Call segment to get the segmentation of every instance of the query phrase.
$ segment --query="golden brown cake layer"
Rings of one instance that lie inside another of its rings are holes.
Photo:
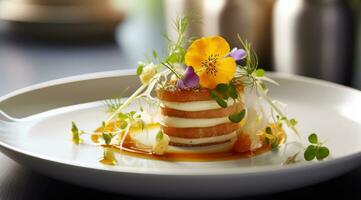
[[[161,89],[156,89],[156,92],[157,96],[160,100],[174,102],[181,102],[200,101],[204,101],[211,100],[209,89],[204,88],[188,89],[182,89],[184,90],[176,89],[172,89],[174,90],[168,89],[163,89],[159,88]],[[235,87],[240,95],[243,91],[243,86],[239,84]]]

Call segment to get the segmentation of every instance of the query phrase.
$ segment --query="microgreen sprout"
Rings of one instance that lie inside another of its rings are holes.
[[[243,110],[237,113],[233,114],[228,117],[230,121],[234,123],[238,123],[241,122],[244,117],[245,117],[246,111],[244,108]]]
[[[265,129],[265,143],[268,145],[270,145],[271,149],[275,150],[278,149],[281,143],[281,141],[278,134],[281,130],[277,127],[277,124],[275,124],[273,125],[267,126]]]
[[[123,103],[123,99],[122,98],[125,93],[129,90],[129,87],[125,88],[127,89],[124,89],[118,97],[112,98],[105,100],[105,105],[106,103],[107,108],[106,112],[108,113],[112,113],[116,111]]]
[[[318,136],[314,133],[313,133],[309,135],[308,140],[310,144],[306,149],[304,153],[304,157],[306,161],[310,161],[315,159],[316,158],[318,160],[322,160],[329,156],[330,152],[328,148],[325,145],[324,147],[324,143],[320,142],[319,143]]]
[[[216,101],[220,107],[225,108],[229,105],[227,105],[227,101],[230,97],[231,98],[235,101],[238,97],[238,93],[236,88],[232,81],[228,84],[223,84],[225,83],[219,84],[218,84],[214,90],[210,90],[210,97]]]
[[[72,133],[72,142],[76,144],[78,144],[82,143],[82,138],[81,140],[80,135],[84,133],[84,131],[80,131],[75,123],[76,122],[72,122],[71,135]]]
[[[158,131],[158,132],[156,136],[156,141],[158,141],[158,142],[162,140],[164,138],[164,134],[162,130]]]

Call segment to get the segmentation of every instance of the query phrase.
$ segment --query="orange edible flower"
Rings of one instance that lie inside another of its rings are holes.
[[[185,64],[194,68],[195,72],[199,76],[200,80],[200,85],[203,87],[213,89],[220,83],[227,83],[233,79],[236,69],[236,64],[233,58],[228,56],[230,51],[230,47],[226,40],[219,36],[213,36],[211,37],[204,37],[194,41],[190,46],[187,51],[185,57]]]

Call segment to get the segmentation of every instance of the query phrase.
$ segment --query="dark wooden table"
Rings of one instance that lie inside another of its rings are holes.
[[[138,59],[142,58],[148,47],[153,46],[160,49],[163,44],[157,32],[148,30],[155,30],[153,24],[135,20],[131,20],[121,25],[114,39],[106,41],[71,42],[47,41],[40,41],[26,36],[17,36],[10,32],[4,23],[0,23],[0,96],[28,85],[62,77],[93,72],[135,67]],[[128,197],[116,194],[112,194],[80,187],[45,177],[19,165],[4,155],[0,153],[0,200],[34,199],[66,199],[70,198],[89,199],[132,199],[135,197]],[[248,199],[289,199],[293,198],[312,199],[324,199],[342,195],[342,199],[361,199],[361,166],[359,168],[338,178],[319,184],[296,190],[264,196],[250,197]],[[147,32],[147,38],[138,37],[143,32]]]

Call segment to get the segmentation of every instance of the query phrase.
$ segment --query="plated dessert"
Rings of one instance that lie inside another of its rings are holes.
[[[136,71],[142,84],[130,97],[110,99],[106,101],[109,115],[96,130],[89,132],[80,131],[75,123],[72,124],[72,141],[77,144],[82,144],[81,134],[85,133],[89,134],[93,142],[105,151],[101,163],[115,165],[118,157],[124,154],[143,158],[176,161],[208,161],[247,158],[272,150],[276,150],[287,141],[287,132],[298,134],[296,127],[297,119],[287,117],[284,112],[284,104],[269,98],[266,83],[278,84],[266,76],[265,71],[258,67],[257,57],[250,44],[238,37],[241,46],[232,48],[222,36],[212,36],[195,39],[187,39],[185,34],[189,21],[189,17],[183,17],[176,20],[175,27],[178,32],[178,37],[176,41],[170,42],[168,54],[164,58],[160,58],[156,51],[152,51],[153,57],[146,62],[140,62]],[[329,150],[318,139],[316,134],[311,134],[308,139],[311,144],[303,152],[305,160],[321,160],[329,156]],[[299,152],[287,160],[287,163],[294,163]],[[130,110],[129,105],[136,105],[137,109]]]

